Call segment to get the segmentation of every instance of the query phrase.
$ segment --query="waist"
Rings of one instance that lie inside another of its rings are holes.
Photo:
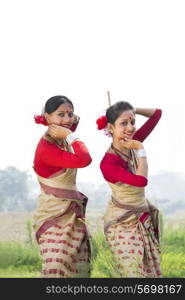
[[[40,183],[41,189],[41,193],[46,195],[46,198],[49,194],[51,197],[51,195],[57,198],[63,198],[65,201],[66,199],[73,200],[82,200],[87,199],[87,197],[79,191],[77,189],[75,185],[72,189],[71,185],[70,188],[65,185],[65,188],[58,188],[46,185],[42,183]]]
[[[118,201],[123,204],[128,205],[137,205],[135,206],[141,205],[146,202],[146,199],[144,193],[131,194],[120,192],[118,192],[112,191],[112,199],[114,199]]]
[[[133,204],[135,203],[144,201],[145,197],[145,192],[144,188],[132,186],[127,184],[119,183],[115,183],[117,184],[110,184],[110,187],[112,191],[112,197],[116,199],[118,199],[127,203]]]
[[[113,197],[112,198],[112,203],[117,207],[121,209],[123,209],[134,213],[138,212],[142,212],[150,210],[149,209],[147,201],[145,198],[139,199],[140,201],[131,202],[130,199],[124,199],[124,201],[121,199],[117,199]]]

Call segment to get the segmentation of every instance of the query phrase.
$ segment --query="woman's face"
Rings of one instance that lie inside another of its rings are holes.
[[[57,109],[57,110],[50,114],[46,113],[45,112],[45,117],[49,125],[52,124],[58,125],[61,126],[68,128],[70,128],[73,124],[75,119],[73,110],[72,106],[68,103],[63,103],[65,104],[61,104]]]
[[[122,113],[117,119],[114,124],[110,124],[109,122],[109,128],[112,134],[113,138],[114,139],[121,140],[128,139],[132,139],[134,134],[136,130],[135,123],[135,116],[133,112],[133,110],[129,110],[122,112]]]

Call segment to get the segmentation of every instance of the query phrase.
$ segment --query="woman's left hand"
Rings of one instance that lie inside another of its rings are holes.
[[[58,125],[52,124],[53,125],[49,125],[48,128],[48,133],[52,138],[57,139],[66,139],[67,136],[71,133],[73,132],[69,129]]]

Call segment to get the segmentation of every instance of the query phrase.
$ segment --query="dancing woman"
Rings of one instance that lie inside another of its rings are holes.
[[[112,191],[112,196],[107,208],[104,218],[105,231],[106,239],[116,259],[118,271],[122,277],[161,277],[160,264],[159,227],[158,220],[158,209],[146,199],[144,189],[147,184],[148,168],[146,153],[142,142],[147,138],[158,122],[161,116],[161,109],[150,109],[138,108],[134,109],[132,105],[128,102],[120,101],[109,107],[106,111],[106,115],[99,118],[97,122],[99,130],[104,129],[112,136],[112,144],[105,154],[101,162],[100,166],[103,176],[108,183]],[[135,123],[135,119],[136,113],[149,118],[140,129],[136,130]]]
[[[76,178],[77,168],[82,168],[88,166],[91,162],[91,157],[85,145],[74,132],[80,119],[74,113],[74,107],[72,102],[65,96],[54,96],[46,102],[43,115],[39,116],[35,116],[35,122],[48,126],[48,129],[42,137],[39,142],[36,149],[34,161],[34,169],[37,175],[41,190],[38,201],[38,205],[33,217],[33,226],[40,249],[40,253],[43,259],[42,272],[42,277],[89,277],[89,265],[90,253],[89,242],[85,223],[84,222],[87,197],[79,191],[76,186]]]

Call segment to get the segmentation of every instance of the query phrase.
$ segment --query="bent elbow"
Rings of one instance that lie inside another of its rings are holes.
[[[89,155],[89,157],[81,162],[81,166],[79,167],[83,168],[86,167],[91,164],[92,160],[92,159]]]
[[[162,109],[158,109],[159,113],[159,118],[161,118],[162,114]]]
[[[156,108],[155,113],[154,114],[156,119],[157,117],[158,121],[161,117],[162,115],[162,109]]]
[[[148,179],[145,177],[141,175],[136,175],[135,180],[135,181],[134,185],[138,187],[143,187],[147,186],[148,182]]]
[[[144,177],[142,178],[141,179],[138,186],[143,187],[147,186],[148,182],[148,179]]]

